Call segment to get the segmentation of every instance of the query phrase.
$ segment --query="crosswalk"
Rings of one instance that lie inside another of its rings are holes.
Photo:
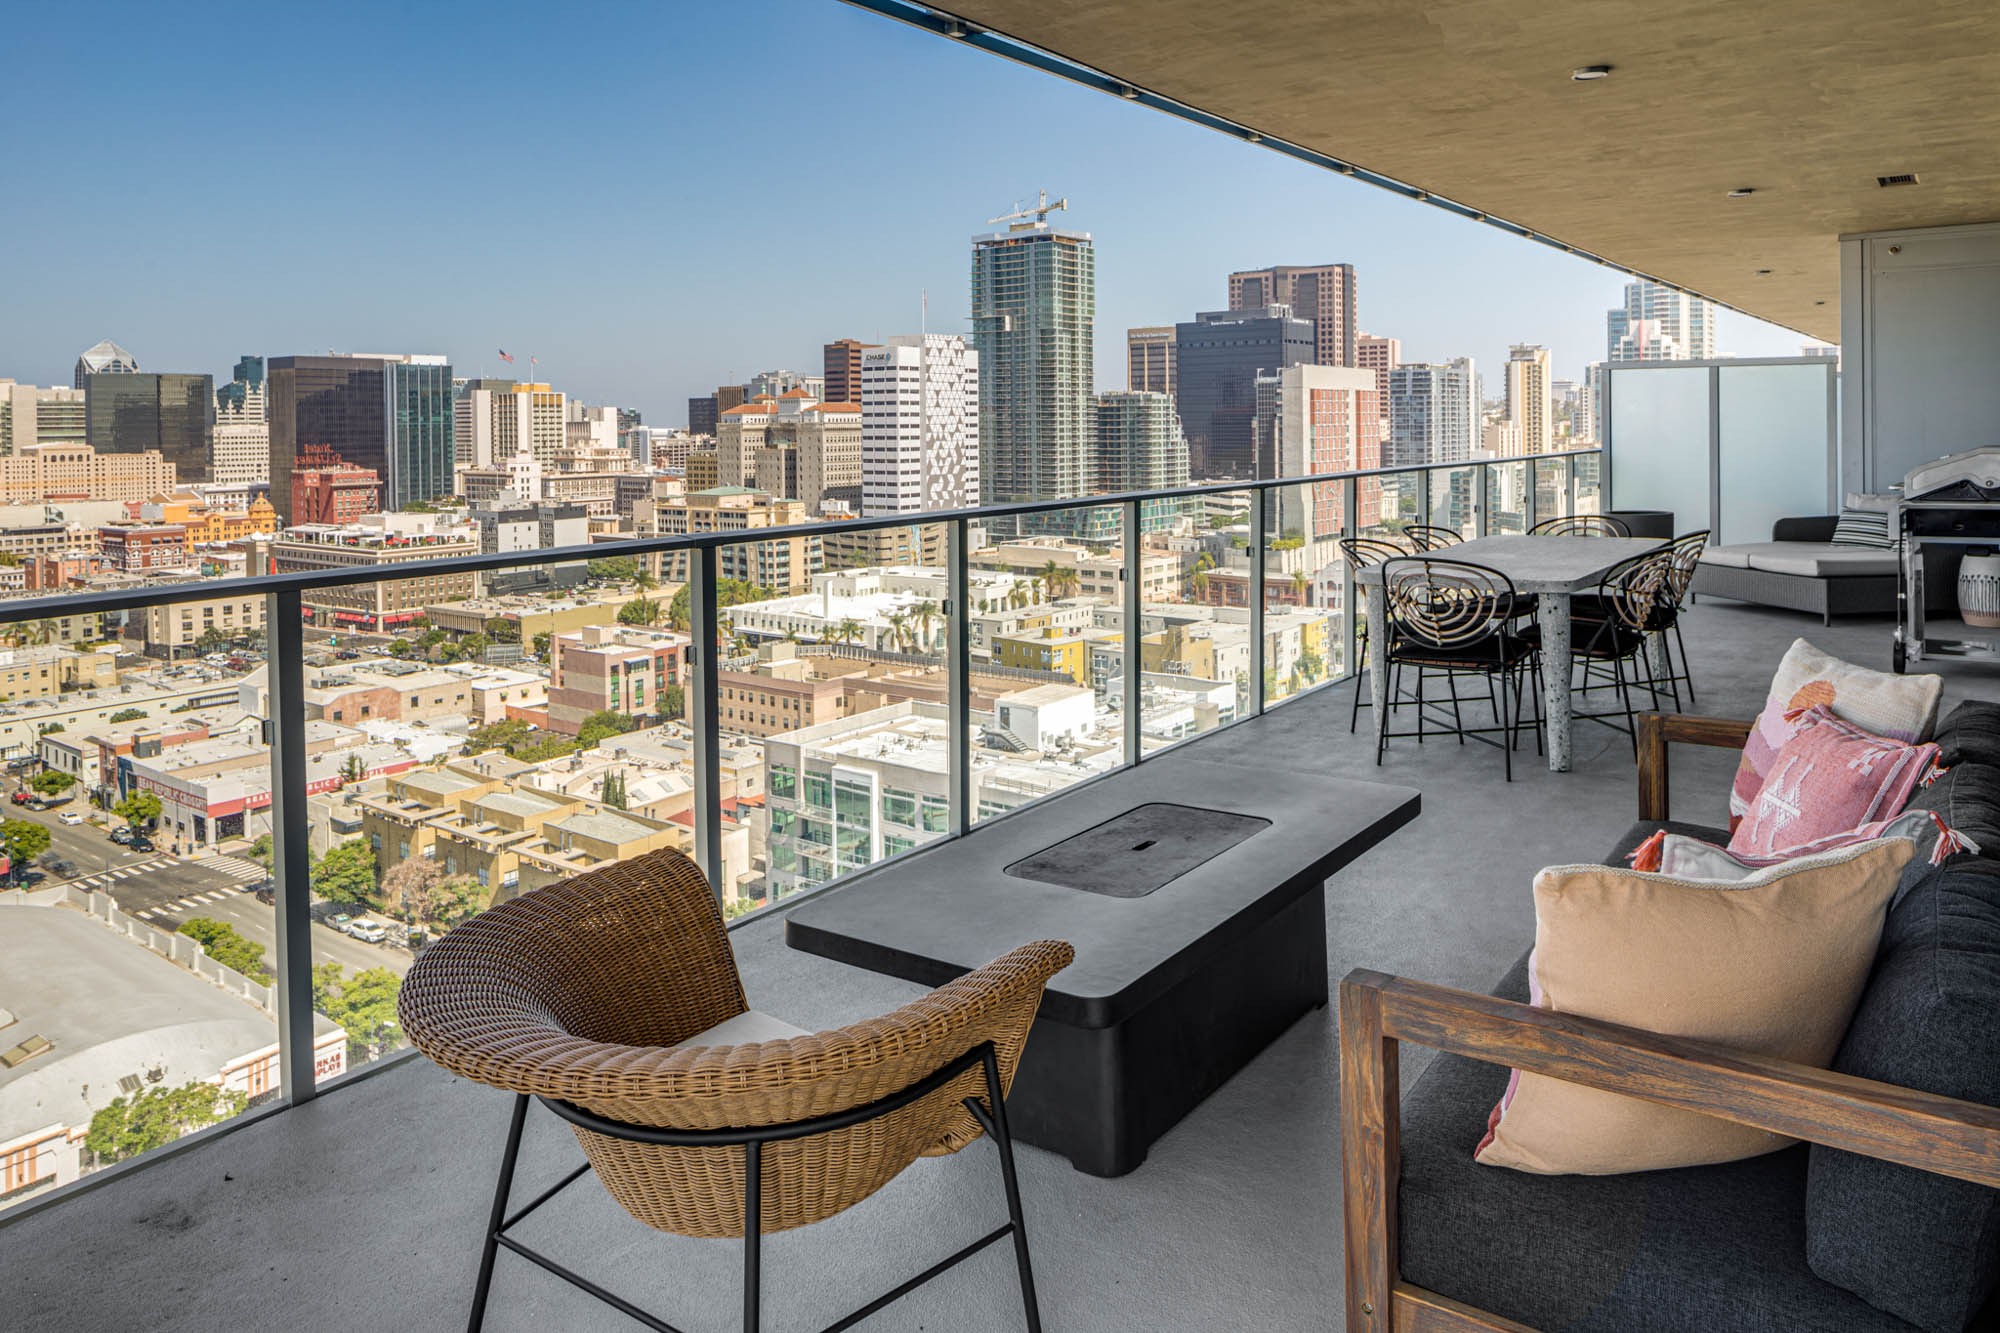
[[[248,886],[265,878],[268,873],[261,864],[245,858],[212,853],[184,862],[169,856],[162,856],[121,866],[71,881],[69,886],[89,891],[114,892],[120,882],[173,866],[190,863],[211,874],[233,882],[226,886],[191,892],[172,902],[140,909],[133,914],[145,921],[184,917],[204,907],[224,902],[244,892]]]

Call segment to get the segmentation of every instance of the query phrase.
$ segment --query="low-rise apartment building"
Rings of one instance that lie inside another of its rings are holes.
[[[717,532],[743,532],[808,522],[810,512],[803,502],[740,486],[719,486],[642,501],[635,509],[635,529],[638,536],[668,536]],[[804,591],[823,564],[821,539],[814,534],[732,544],[718,548],[719,576],[741,580],[784,594]],[[672,551],[657,555],[657,577],[683,584],[689,578],[690,552]]]
[[[103,453],[82,443],[29,443],[16,447],[12,455],[0,456],[0,504],[32,504],[81,500],[100,501],[137,501],[174,489],[177,469],[157,449],[133,453]]]
[[[551,642],[551,671],[547,698],[550,729],[573,737],[593,713],[606,710],[635,717],[665,719],[667,688],[679,684],[688,637],[673,631],[590,624],[574,632],[555,635]]]
[[[22,700],[60,697],[65,691],[108,689],[118,684],[115,654],[103,651],[79,651],[58,644],[0,649],[0,699]]]
[[[308,622],[317,626],[378,633],[407,627],[429,604],[471,597],[478,590],[474,572],[452,570],[420,576],[398,576],[395,567],[413,562],[450,560],[479,552],[477,529],[443,516],[395,513],[369,516],[353,524],[301,524],[286,528],[271,547],[273,573],[284,573],[379,567],[382,578],[368,583],[310,590],[303,595]]]

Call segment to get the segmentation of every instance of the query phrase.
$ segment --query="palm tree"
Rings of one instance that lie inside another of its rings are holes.
[[[927,651],[933,646],[935,639],[932,628],[941,615],[937,606],[929,601],[918,602],[911,612],[922,634],[921,649]]]
[[[892,641],[898,649],[906,647],[910,639],[909,624],[910,616],[901,610],[888,614],[887,618],[892,634]]]
[[[45,618],[36,622],[34,628],[37,643],[44,645],[52,643],[59,632],[59,628],[55,620]]]
[[[1197,567],[1192,580],[1195,597],[1199,601],[1206,601],[1211,577],[1206,569]]]
[[[1163,668],[1169,670],[1183,661],[1186,647],[1186,635],[1181,625],[1169,625],[1163,634],[1161,652]]]
[[[1062,568],[1055,560],[1051,559],[1037,573],[1043,588],[1043,596],[1045,600],[1054,600],[1057,586],[1062,576]]]
[[[1291,584],[1295,595],[1302,606],[1306,603],[1306,595],[1310,582],[1309,578],[1303,570],[1295,570],[1291,577]]]
[[[863,628],[858,621],[850,617],[842,620],[836,625],[832,635],[833,641],[840,644],[855,644],[862,638]]]

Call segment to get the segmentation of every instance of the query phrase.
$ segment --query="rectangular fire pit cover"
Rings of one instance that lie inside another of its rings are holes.
[[[1203,808],[1158,802],[1141,805],[1007,866],[1005,874],[1120,898],[1142,898],[1269,826],[1269,819]]]

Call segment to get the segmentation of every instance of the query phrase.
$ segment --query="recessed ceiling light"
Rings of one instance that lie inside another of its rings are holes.
[[[1119,96],[1126,100],[1136,100],[1139,96],[1139,90],[1131,85],[1121,85],[1119,92]]]
[[[1258,131],[1250,130],[1244,136],[1247,143],[1256,144],[1262,142],[1263,136]]]
[[[1594,81],[1606,78],[1612,71],[1613,67],[1609,65],[1588,65],[1573,69],[1571,77],[1574,81]]]
[[[1726,197],[1734,199],[1748,197],[1754,194],[1756,190],[1752,187],[1737,187],[1727,191]]]
[[[1756,270],[1756,274],[1759,276],[1767,276],[1771,274],[1773,270],[1766,268]]]
[[[1919,176],[1915,173],[1903,173],[1899,174],[1877,176],[1878,187],[1885,188],[1919,184]]]

